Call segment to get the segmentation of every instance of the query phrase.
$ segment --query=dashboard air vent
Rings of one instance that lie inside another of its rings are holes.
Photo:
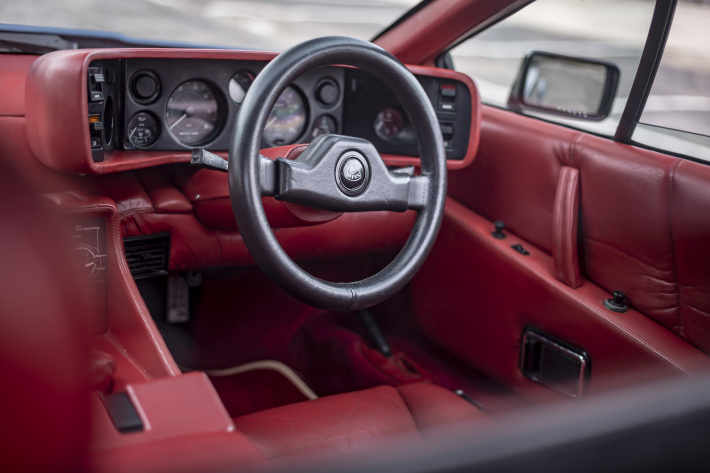
[[[168,274],[170,242],[170,233],[161,233],[149,235],[133,237],[128,237],[123,240],[126,257],[130,271],[134,279],[139,279],[157,276],[163,276]]]

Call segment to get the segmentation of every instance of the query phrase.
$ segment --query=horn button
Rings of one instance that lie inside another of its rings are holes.
[[[369,183],[370,177],[369,165],[366,159],[359,153],[354,151],[348,151],[342,155],[338,161],[336,168],[336,179],[339,189],[345,194],[349,196],[356,196],[364,192]]]

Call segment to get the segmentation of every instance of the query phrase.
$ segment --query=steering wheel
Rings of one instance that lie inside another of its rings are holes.
[[[433,244],[441,224],[446,196],[446,156],[437,118],[428,97],[417,80],[406,67],[386,51],[371,43],[347,37],[333,36],[310,40],[290,48],[271,61],[255,79],[242,104],[230,145],[228,173],[231,203],[238,226],[248,250],[265,273],[291,295],[313,306],[329,310],[352,311],[372,306],[385,300],[404,287],[421,267]],[[368,140],[331,134],[318,136],[295,160],[265,158],[259,154],[263,131],[269,114],[279,96],[292,81],[310,70],[329,65],[355,66],[371,73],[389,86],[399,100],[414,128],[421,160],[421,172],[418,176],[388,170],[374,146]],[[344,283],[329,282],[313,276],[302,269],[285,253],[270,228],[261,200],[263,196],[331,211],[348,212],[387,210],[402,212],[410,208],[418,212],[414,226],[405,245],[389,265],[373,276],[356,282]]]

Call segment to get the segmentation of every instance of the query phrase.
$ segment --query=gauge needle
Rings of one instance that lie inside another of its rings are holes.
[[[279,117],[272,117],[267,123],[265,127],[265,129],[269,129],[268,128],[275,123],[278,118]]]
[[[189,115],[185,112],[182,116],[169,127],[171,130],[179,123]]]

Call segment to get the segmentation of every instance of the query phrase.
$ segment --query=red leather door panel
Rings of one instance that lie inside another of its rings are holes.
[[[424,333],[480,370],[505,384],[532,392],[538,390],[518,369],[521,332],[527,326],[534,326],[586,350],[592,358],[592,392],[637,381],[644,378],[710,369],[710,359],[700,351],[710,350],[710,249],[710,214],[701,210],[710,207],[710,167],[622,144],[502,110],[484,106],[479,152],[471,167],[450,174],[446,219],[431,257],[413,283],[412,295],[417,319]],[[608,310],[602,304],[613,289],[628,293],[631,309],[622,315]],[[499,241],[491,236],[494,220],[505,220],[508,238]],[[510,248],[519,242],[532,253],[526,257]],[[575,229],[575,217],[579,218],[579,230]]]

